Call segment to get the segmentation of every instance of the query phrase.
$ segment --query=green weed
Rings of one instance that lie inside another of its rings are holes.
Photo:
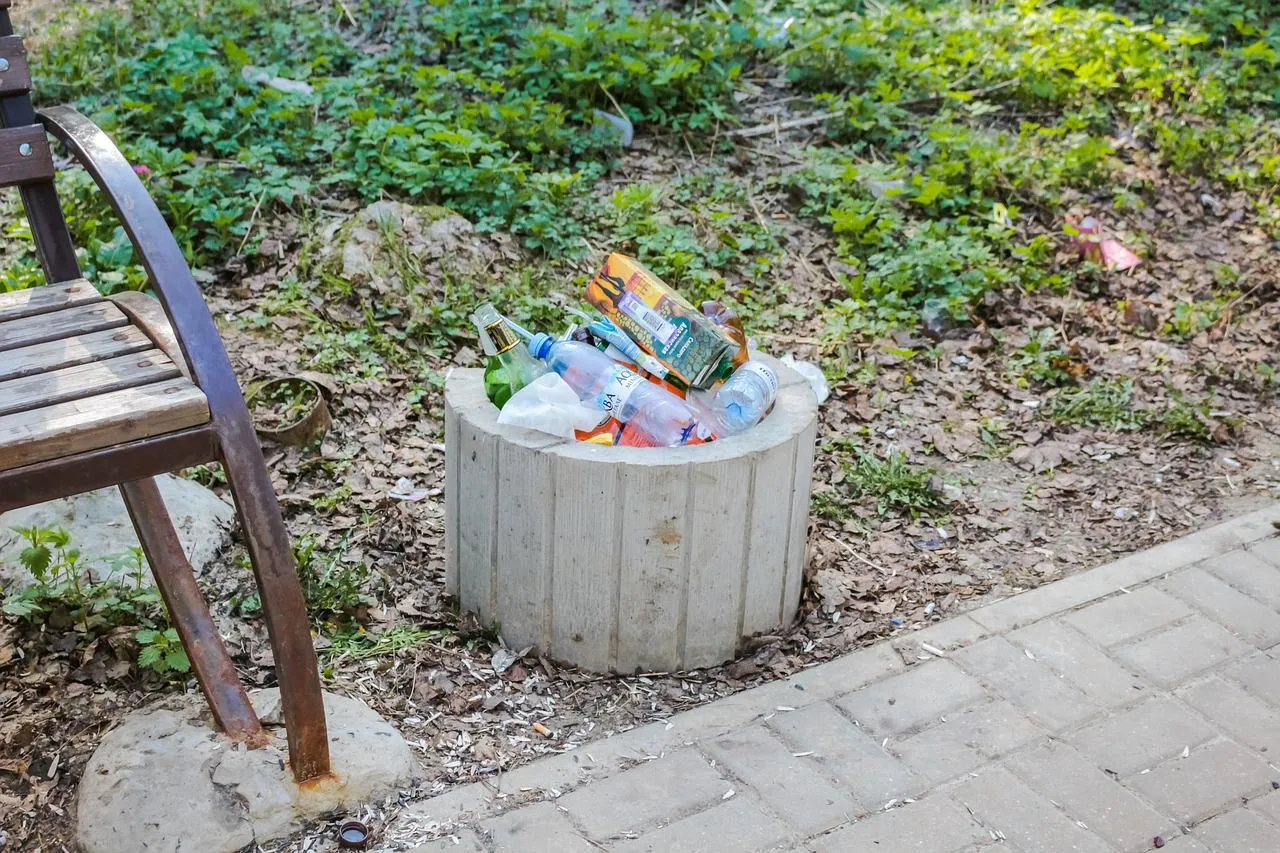
[[[18,555],[18,562],[33,577],[33,582],[9,592],[0,610],[34,624],[46,624],[58,629],[71,628],[87,636],[98,636],[117,626],[140,626],[136,636],[140,646],[138,665],[161,674],[188,672],[190,663],[170,622],[158,589],[146,581],[146,564],[141,550],[136,548],[111,560],[112,568],[124,574],[124,580],[93,580],[92,570],[63,528],[33,527],[16,529],[28,544]]]
[[[414,625],[400,624],[386,629],[374,635],[358,627],[348,627],[334,633],[329,637],[330,645],[321,652],[321,659],[327,663],[339,657],[355,660],[360,660],[387,655],[393,655],[426,642],[447,636],[452,632],[436,629],[425,629]]]
[[[1032,332],[1027,341],[1017,348],[1007,352],[1004,359],[1004,378],[1016,386],[1024,388],[1034,385],[1057,386],[1075,383],[1075,376],[1069,369],[1072,361],[1066,352],[1053,344],[1058,334],[1054,328],[1046,327]]]
[[[1179,398],[1175,399],[1161,414],[1159,420],[1160,429],[1165,435],[1206,443],[1211,440],[1211,429],[1201,418],[1202,413]]]
[[[365,589],[373,577],[372,570],[362,562],[349,562],[344,559],[346,552],[342,546],[328,553],[318,551],[314,537],[305,534],[293,543],[293,551],[297,566],[297,574],[309,616],[317,624],[333,621],[344,624],[350,620],[353,612],[359,605],[372,602]],[[237,602],[237,610],[244,615],[255,615],[261,612],[261,601],[258,593],[254,592]]]
[[[910,465],[904,452],[891,450],[883,459],[871,452],[859,451],[854,461],[844,466],[845,487],[852,498],[874,498],[878,515],[884,515],[892,511],[905,513],[914,518],[924,513],[942,508],[946,502],[940,491],[935,489],[933,483],[937,473],[927,467]]]
[[[188,655],[182,645],[176,629],[168,628],[163,630],[149,629],[139,630],[134,636],[141,646],[138,660],[139,666],[149,668],[159,674],[172,672],[183,673],[190,671],[191,665]]]
[[[1065,390],[1051,399],[1046,407],[1046,416],[1055,421],[1095,429],[1118,431],[1132,431],[1141,429],[1149,422],[1148,411],[1135,409],[1133,380],[1128,378],[1109,378],[1099,377],[1082,388]]]

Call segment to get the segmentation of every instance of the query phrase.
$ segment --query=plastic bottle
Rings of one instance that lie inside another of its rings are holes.
[[[590,345],[574,341],[557,341],[541,332],[529,342],[529,352],[542,360],[562,376],[583,402],[590,403],[625,425],[629,445],[637,446],[672,446],[704,442],[714,438],[715,434],[706,420],[686,401],[643,378]]]
[[[490,303],[485,303],[474,312],[471,319],[477,327],[478,334],[487,357],[483,379],[486,395],[493,404],[501,409],[512,395],[546,372],[546,367],[534,358],[522,347],[505,320]]]
[[[776,373],[762,361],[754,360],[745,363],[734,372],[719,390],[711,403],[722,435],[732,435],[740,433],[760,422],[776,399],[779,385]]]

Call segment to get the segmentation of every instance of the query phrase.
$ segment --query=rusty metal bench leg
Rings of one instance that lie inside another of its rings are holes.
[[[214,624],[154,479],[148,478],[121,484],[120,490],[158,587],[189,657],[200,686],[212,710],[216,724],[231,738],[256,746],[264,744],[266,738],[240,679]]]
[[[298,783],[330,774],[330,762],[321,686],[305,605],[278,503],[241,392],[203,297],[166,222],[137,175],[111,140],[87,118],[64,106],[41,112],[46,128],[64,142],[94,179],[116,211],[154,285],[195,382],[207,398],[221,456],[242,524],[257,580],[276,665],[294,778]]]
[[[289,748],[289,756],[295,780],[300,783],[330,774],[330,755],[319,672],[304,601],[297,576],[297,568],[275,493],[244,405],[223,427],[223,464],[235,500],[261,596],[263,609],[274,655]]]

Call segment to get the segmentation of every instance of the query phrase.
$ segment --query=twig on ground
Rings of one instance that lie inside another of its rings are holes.
[[[238,247],[235,254],[240,255],[251,236],[253,227],[260,210],[263,201],[265,197],[265,190],[260,194],[251,213],[245,235]]]
[[[864,557],[855,550],[850,545],[830,534],[827,534],[827,538],[843,547],[856,559],[869,567],[874,569],[885,575],[890,575],[894,573]]]
[[[340,8],[344,16],[353,27],[359,26],[350,9],[343,0],[335,0],[335,2]]]
[[[749,138],[765,135],[779,131],[816,125],[841,115],[841,111],[831,111],[824,113],[803,117],[782,122],[773,122],[746,128],[740,128],[730,131],[728,135],[743,138]]]

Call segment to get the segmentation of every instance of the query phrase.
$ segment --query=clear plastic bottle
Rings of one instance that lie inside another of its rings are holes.
[[[715,436],[707,421],[695,408],[674,394],[643,378],[590,345],[574,341],[557,341],[541,332],[529,342],[529,353],[543,360],[571,386],[582,401],[592,404],[625,425],[629,437],[628,444],[635,446],[675,446],[712,440]]]
[[[732,435],[740,433],[760,422],[776,399],[779,385],[776,373],[762,361],[750,360],[737,369],[717,392],[712,402],[712,409],[716,416],[722,435]]]

